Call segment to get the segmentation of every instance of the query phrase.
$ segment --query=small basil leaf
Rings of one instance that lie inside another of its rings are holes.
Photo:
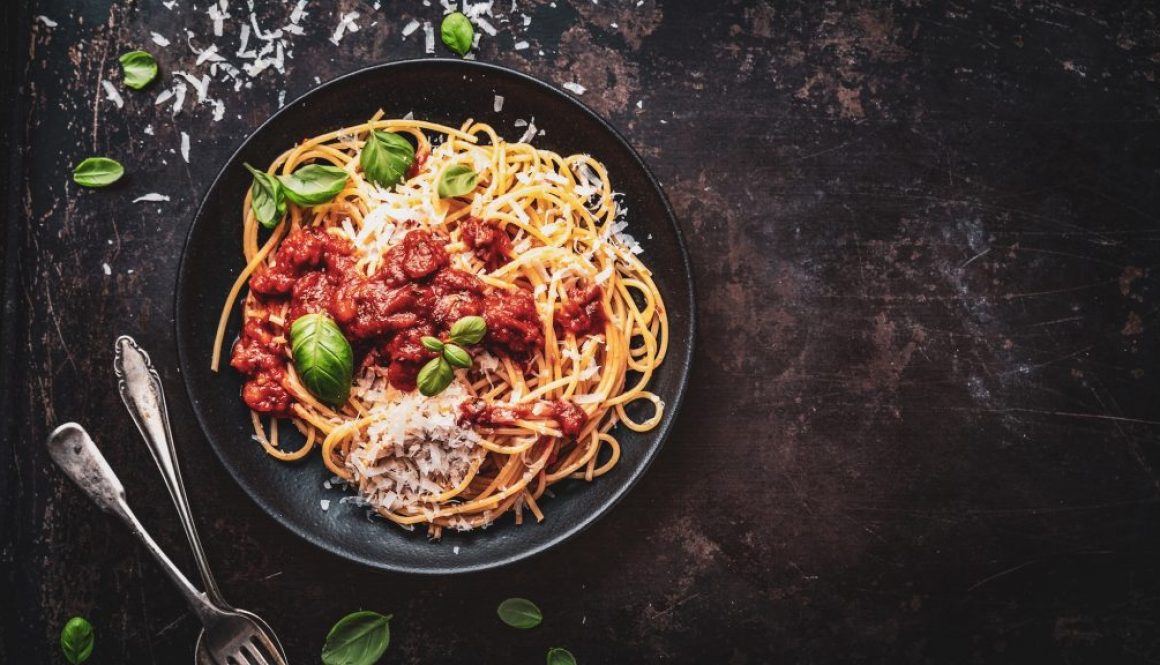
[[[369,611],[360,611],[345,616],[336,623],[328,634],[320,657],[324,665],[372,665],[380,659],[388,647],[390,638],[389,623],[391,616]]]
[[[151,82],[157,76],[158,68],[156,61],[152,55],[145,51],[138,50],[123,54],[119,58],[124,77],[123,81],[126,86],[135,89],[141,89]]]
[[[559,647],[551,648],[547,653],[546,660],[547,665],[578,665],[575,657],[566,649]]]
[[[468,316],[460,319],[453,325],[450,331],[450,339],[457,344],[468,345],[479,343],[487,332],[487,326],[485,320],[479,316]]]
[[[497,608],[497,614],[504,623],[512,627],[520,629],[530,629],[539,625],[542,620],[542,614],[540,610],[532,601],[522,598],[507,598]]]
[[[251,208],[259,222],[267,229],[272,229],[280,222],[286,211],[286,207],[284,193],[278,180],[273,176],[265,172],[255,169],[248,164],[244,164],[245,168],[253,175],[253,181],[251,187]]]
[[[453,371],[449,363],[441,357],[431,360],[421,368],[417,380],[418,388],[423,395],[430,397],[442,392],[451,382],[453,378]]]
[[[73,178],[76,183],[85,187],[98,188],[107,186],[117,181],[123,176],[124,170],[120,163],[112,159],[104,157],[91,157],[84,160],[74,168]]]
[[[444,18],[441,25],[441,37],[444,44],[452,51],[460,55],[464,55],[471,49],[474,33],[474,29],[469,19],[462,12],[454,12]]]
[[[409,141],[399,134],[388,132],[372,131],[362,149],[360,156],[360,165],[368,180],[383,188],[391,188],[402,180],[415,159],[415,150]]]
[[[446,198],[462,196],[473,190],[478,182],[478,173],[465,165],[457,164],[449,167],[442,173],[438,185],[438,195],[442,198]]]
[[[353,351],[337,324],[325,314],[315,313],[299,317],[291,327],[291,348],[296,370],[306,388],[319,399],[333,406],[338,406],[346,402],[350,392],[353,374]]]
[[[435,337],[429,336],[423,336],[420,341],[425,348],[436,353],[441,353],[444,348],[444,343]]]
[[[301,206],[311,206],[323,204],[331,200],[345,188],[349,175],[346,171],[333,165],[309,164],[288,175],[277,176],[284,189],[286,198]]]
[[[458,345],[452,344],[446,344],[443,349],[443,356],[452,367],[469,368],[472,364],[472,359],[468,352]]]
[[[60,645],[67,661],[73,665],[78,665],[86,660],[91,656],[94,645],[94,637],[93,628],[89,621],[80,617],[73,617],[64,626],[60,635]]]

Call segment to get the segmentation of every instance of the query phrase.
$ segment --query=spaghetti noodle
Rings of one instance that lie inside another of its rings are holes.
[[[615,427],[647,432],[661,421],[665,403],[646,387],[667,353],[668,325],[664,303],[634,240],[625,234],[624,212],[603,165],[588,155],[562,156],[523,142],[507,143],[488,125],[467,120],[459,129],[414,119],[381,119],[381,112],[364,125],[344,128],[305,140],[276,158],[266,172],[285,176],[308,164],[333,165],[350,175],[343,190],[327,203],[310,207],[291,204],[265,242],[248,194],[244,206],[243,247],[246,264],[222,307],[211,367],[218,370],[228,321],[243,288],[243,332],[233,348],[231,364],[249,377],[242,395],[251,409],[256,439],[271,456],[283,461],[302,459],[318,446],[328,469],[358,490],[360,499],[390,521],[406,526],[425,523],[434,538],[445,528],[481,528],[509,511],[520,524],[527,513],[542,521],[541,499],[553,484],[570,477],[591,481],[614,468],[621,454]],[[307,389],[295,368],[289,341],[292,320],[316,310],[334,313],[360,359],[349,399],[339,406],[324,404]],[[414,390],[415,367],[434,354],[415,345],[418,333],[446,337],[450,314],[478,314],[488,321],[487,336],[473,347],[474,365],[456,371],[451,386],[428,398]],[[396,133],[414,142],[416,156],[407,177],[389,190],[376,186],[361,172],[359,155],[372,131]],[[464,196],[439,197],[439,176],[453,165],[466,165],[478,173],[478,185]],[[290,451],[279,447],[279,421],[287,420],[306,437],[304,444]],[[650,418],[630,418],[628,406],[641,399],[653,404]]]

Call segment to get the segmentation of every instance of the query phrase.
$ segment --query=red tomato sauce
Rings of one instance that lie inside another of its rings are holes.
[[[588,421],[588,416],[584,410],[572,402],[561,400],[514,404],[488,404],[480,400],[469,400],[460,405],[460,425],[474,425],[493,426],[513,425],[515,421],[533,416],[549,416],[555,420],[565,437],[574,439],[581,433]]]

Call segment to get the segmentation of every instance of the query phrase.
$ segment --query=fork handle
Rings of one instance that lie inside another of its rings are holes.
[[[69,478],[103,510],[120,518],[138,538],[178,588],[192,610],[204,624],[221,615],[221,611],[209,602],[205,594],[197,590],[188,579],[160,548],[136,517],[127,504],[123,486],[89,435],[78,423],[66,423],[52,432],[47,443],[50,456]]]
[[[210,569],[206,555],[198,534],[178,463],[162,385],[147,353],[130,336],[120,336],[115,343],[116,352],[114,366],[121,398],[145,441],[158,468],[177,511],[205,589],[206,596],[215,604],[224,609],[231,609],[230,605],[225,601]]]

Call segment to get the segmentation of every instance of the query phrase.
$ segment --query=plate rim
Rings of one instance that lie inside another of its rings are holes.
[[[629,141],[607,120],[579,100],[549,83],[528,74],[497,64],[438,57],[397,60],[359,68],[316,85],[278,109],[243,137],[222,164],[204,192],[189,224],[181,249],[174,287],[174,340],[186,402],[192,411],[204,441],[231,479],[256,506],[276,523],[302,540],[340,559],[385,572],[422,575],[452,575],[494,570],[536,556],[577,536],[610,512],[637,484],[654,462],[676,425],[692,373],[697,331],[696,292],[694,275],[682,229],[661,184]],[[573,106],[593,120],[623,146],[643,173],[664,207],[668,224],[675,235],[685,278],[690,290],[685,304],[688,314],[688,345],[682,357],[670,358],[680,362],[683,372],[669,405],[671,417],[663,419],[660,428],[650,433],[656,439],[641,463],[591,512],[553,537],[483,563],[429,567],[395,564],[388,560],[372,559],[350,552],[306,529],[290,522],[224,456],[212,440],[206,418],[194,396],[190,369],[192,365],[191,352],[183,342],[182,328],[186,318],[182,285],[190,278],[189,252],[195,231],[209,201],[208,197],[253,138],[301,102],[345,81],[394,69],[433,64],[439,66],[461,67],[468,71],[481,71],[512,77],[539,88]]]

